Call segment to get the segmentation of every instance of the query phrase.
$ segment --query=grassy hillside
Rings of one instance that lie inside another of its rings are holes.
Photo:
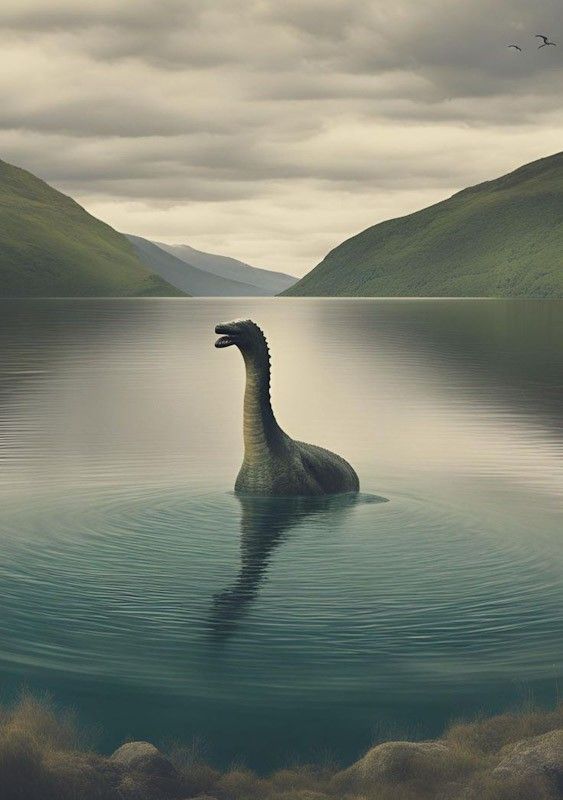
[[[563,297],[563,152],[526,165],[508,175],[464,190],[444,201],[410,215],[378,224],[353,237],[331,251],[321,263],[294,286],[285,291],[284,295],[333,296],[518,296]]]
[[[258,287],[225,278],[200,269],[167,251],[149,240],[137,236],[127,235],[127,239],[131,242],[139,258],[146,267],[160,276],[174,286],[190,295],[202,297],[226,296],[263,296],[268,293]]]
[[[30,173],[0,160],[0,297],[45,296],[177,296],[185,294],[153,274],[143,265],[126,237],[90,215],[72,199],[54,189]]]

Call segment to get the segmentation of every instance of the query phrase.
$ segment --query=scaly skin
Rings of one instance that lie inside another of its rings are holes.
[[[246,369],[246,385],[244,399],[244,459],[235,484],[235,492],[241,494],[275,496],[313,496],[337,494],[359,491],[359,481],[355,470],[341,457],[320,447],[291,439],[278,425],[271,407],[270,390],[270,362],[269,351],[264,334],[252,320],[245,320],[216,325],[215,332],[221,335],[215,346],[221,348],[236,345],[242,354]]]

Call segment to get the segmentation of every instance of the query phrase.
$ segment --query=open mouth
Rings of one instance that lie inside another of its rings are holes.
[[[235,344],[235,340],[236,334],[229,330],[229,328],[225,325],[217,325],[215,328],[215,333],[222,334],[219,339],[216,340],[215,345],[216,348],[223,348],[228,347]]]
[[[228,335],[224,335],[217,339],[215,343],[215,348],[223,348],[228,347],[235,344],[233,338]]]

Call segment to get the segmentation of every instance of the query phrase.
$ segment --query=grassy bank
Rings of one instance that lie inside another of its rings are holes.
[[[563,797],[563,705],[552,711],[537,710],[513,713],[451,725],[439,740],[431,742],[387,742],[375,746],[359,761],[342,771],[336,766],[291,766],[263,778],[239,766],[221,772],[200,761],[190,748],[175,747],[163,753],[147,743],[127,743],[109,758],[93,751],[93,740],[80,731],[72,714],[57,711],[50,703],[25,696],[14,707],[0,709],[0,793],[3,800],[186,800],[194,797],[227,800],[429,800],[551,800]]]

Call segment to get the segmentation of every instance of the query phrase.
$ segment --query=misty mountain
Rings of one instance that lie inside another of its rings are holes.
[[[297,282],[297,278],[287,274],[254,267],[233,258],[209,253],[197,250],[187,245],[170,245],[158,242],[153,242],[160,248],[191,265],[212,274],[254,286],[264,290],[264,294],[273,295],[280,293]]]
[[[255,286],[225,278],[200,269],[173,255],[149,240],[137,236],[127,235],[127,239],[131,242],[139,258],[146,267],[172,285],[183,292],[195,296],[209,297],[216,296],[264,296],[272,293]]]

